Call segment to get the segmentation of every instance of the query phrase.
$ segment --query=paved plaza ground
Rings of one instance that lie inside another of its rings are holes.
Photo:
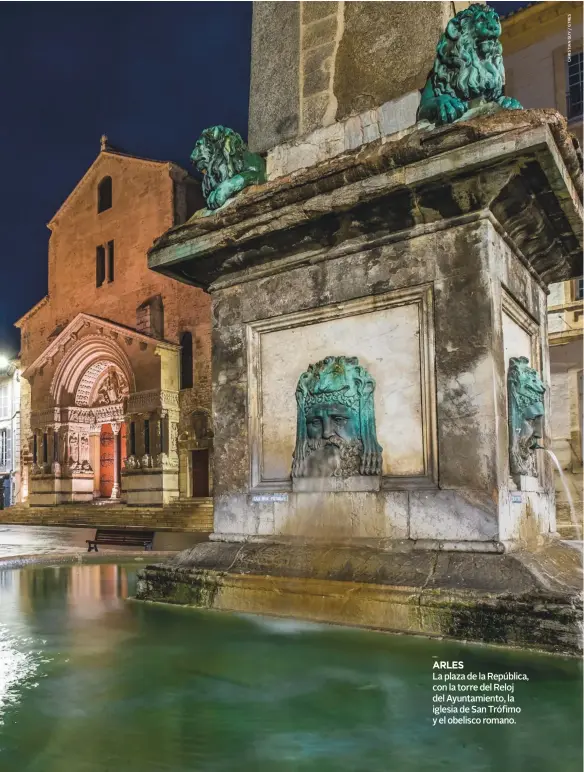
[[[45,558],[56,557],[71,557],[88,554],[86,540],[94,538],[95,528],[48,526],[36,526],[6,525],[0,524],[0,563],[23,557],[38,556]],[[156,532],[153,554],[172,554],[193,544],[201,537],[196,533]],[[100,546],[100,554],[137,554],[136,548],[127,548]],[[139,554],[144,554],[141,549]]]

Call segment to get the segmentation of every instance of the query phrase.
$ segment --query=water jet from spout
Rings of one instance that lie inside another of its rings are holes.
[[[560,477],[569,506],[571,520],[576,532],[577,540],[582,541],[582,523],[577,519],[576,512],[572,497],[563,471],[556,455],[549,449],[538,446],[538,448],[544,450],[550,457],[556,468],[559,473]]]

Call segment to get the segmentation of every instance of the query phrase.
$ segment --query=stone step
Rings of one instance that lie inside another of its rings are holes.
[[[144,508],[140,507],[129,507],[125,505],[109,505],[105,507],[98,507],[91,505],[68,505],[45,507],[28,507],[17,505],[0,511],[0,524],[36,525],[89,526],[149,527],[153,530],[208,532],[213,531],[213,507],[211,498],[188,502],[190,506],[176,506]]]

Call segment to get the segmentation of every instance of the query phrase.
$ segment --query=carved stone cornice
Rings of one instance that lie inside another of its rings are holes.
[[[210,291],[288,271],[296,265],[339,257],[445,227],[465,218],[489,217],[497,220],[517,255],[543,283],[560,281],[581,274],[582,230],[582,186],[581,155],[567,130],[565,119],[554,110],[501,110],[492,115],[456,123],[437,129],[423,121],[395,139],[387,137],[271,182],[242,191],[229,207],[168,231],[156,241],[147,258],[151,269]]]
[[[133,329],[89,314],[80,313],[70,322],[28,368],[23,373],[24,377],[30,380],[38,371],[41,375],[43,366],[54,358],[63,354],[69,345],[81,340],[80,331],[88,330],[93,326],[95,332],[113,339],[123,338],[127,346],[128,339],[138,341],[145,350],[149,345],[153,352],[157,349],[167,349],[175,351],[181,350],[178,345],[162,340],[152,338]]]
[[[31,412],[31,425],[33,429],[46,428],[57,424],[94,425],[115,422],[122,422],[125,418],[123,402],[118,404],[89,408],[75,406],[71,407],[58,407]]]
[[[134,393],[129,396],[127,404],[127,414],[133,414],[148,413],[162,410],[179,411],[179,393],[174,391],[153,389],[146,391]]]

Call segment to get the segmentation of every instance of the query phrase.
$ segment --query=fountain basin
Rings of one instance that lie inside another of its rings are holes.
[[[419,638],[409,638],[257,616],[212,613],[125,600],[135,586],[135,566],[86,564],[0,569],[0,639],[4,669],[0,685],[0,743],[3,772],[37,771],[150,772],[236,769],[240,772],[352,772],[363,769],[373,772],[431,772],[448,768],[470,772],[488,772],[516,768],[537,772],[581,770],[582,737],[581,662],[573,658]],[[467,672],[524,673],[528,679],[515,684],[514,698],[522,713],[502,717],[514,725],[434,725],[433,664],[436,660],[463,661]]]
[[[240,611],[344,624],[392,631],[439,636],[540,649],[559,653],[578,654],[581,650],[580,620],[582,615],[580,553],[553,542],[537,553],[464,553],[409,549],[385,551],[375,547],[283,542],[213,543],[199,544],[165,565],[149,565],[142,571],[136,598],[228,611]]]

